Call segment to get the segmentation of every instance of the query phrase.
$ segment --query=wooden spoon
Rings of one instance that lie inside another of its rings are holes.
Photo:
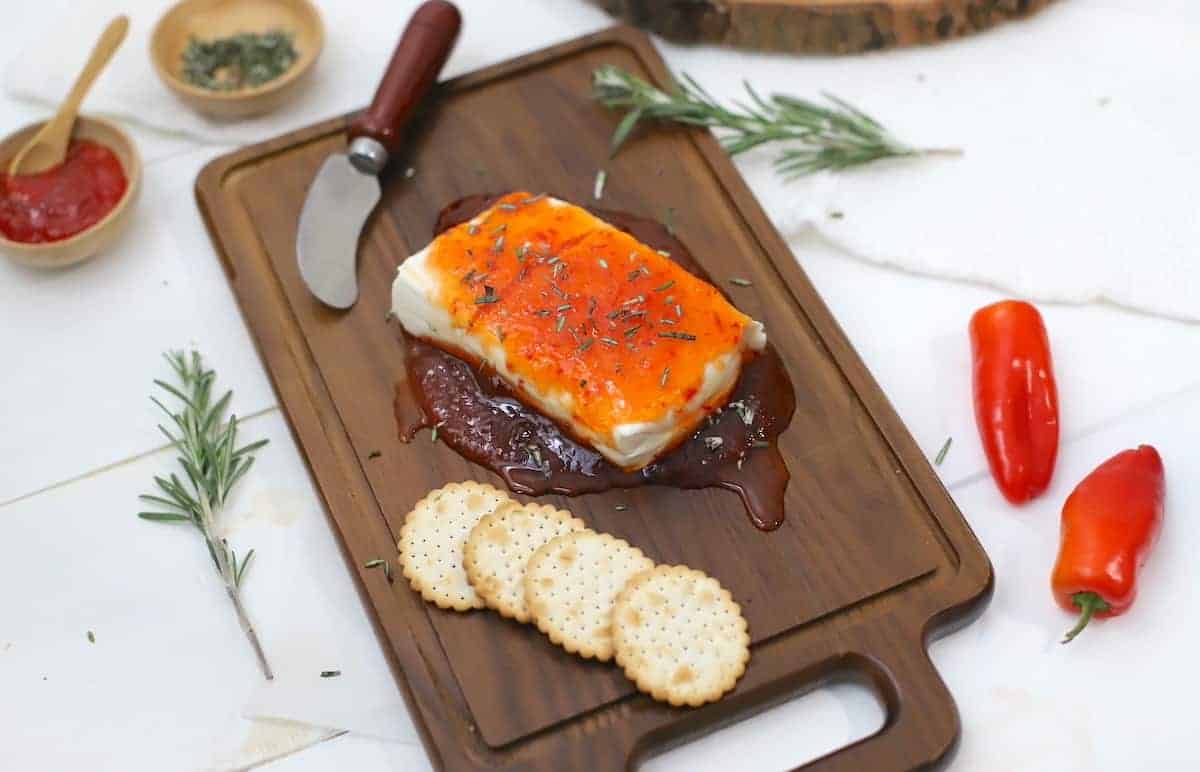
[[[79,107],[96,78],[105,67],[126,36],[129,25],[128,16],[120,15],[109,23],[95,45],[90,56],[68,95],[56,113],[14,157],[8,168],[9,175],[34,174],[56,167],[63,162]]]

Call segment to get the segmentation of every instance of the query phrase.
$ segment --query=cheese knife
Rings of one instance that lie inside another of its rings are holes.
[[[348,310],[358,300],[357,245],[362,227],[382,195],[378,177],[402,143],[404,126],[433,86],[454,45],[461,26],[461,16],[456,6],[444,0],[428,0],[413,13],[400,39],[369,107],[349,125],[347,153],[334,153],[323,162],[310,187],[299,220],[296,246],[300,275],[311,293],[327,306]]]

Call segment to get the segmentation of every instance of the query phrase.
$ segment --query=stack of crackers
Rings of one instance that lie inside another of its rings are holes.
[[[588,529],[583,521],[548,504],[522,504],[489,485],[469,481],[449,484],[424,497],[406,517],[398,547],[405,577],[426,601],[461,612],[488,607],[517,622],[531,623],[568,652],[601,661],[614,659],[641,691],[676,706],[698,706],[718,699],[736,685],[749,660],[749,635],[739,607],[715,579],[685,566],[658,565],[624,540]]]

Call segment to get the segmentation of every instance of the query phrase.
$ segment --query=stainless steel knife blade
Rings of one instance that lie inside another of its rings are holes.
[[[335,153],[326,159],[314,179],[300,216],[296,245],[300,274],[309,290],[325,304],[338,309],[348,309],[357,301],[358,287],[356,266],[357,246],[363,224],[380,199],[381,191],[379,180],[374,175],[355,168],[345,154]]]
[[[307,287],[322,303],[337,309],[349,309],[358,298],[357,247],[363,225],[382,196],[378,177],[402,143],[404,125],[433,86],[454,45],[461,26],[461,14],[448,0],[426,0],[414,13],[405,28],[368,109],[347,127],[348,153],[333,153],[322,165],[313,180],[299,218],[296,243],[299,272]]]

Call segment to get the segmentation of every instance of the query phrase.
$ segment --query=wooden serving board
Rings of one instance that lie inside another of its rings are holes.
[[[297,219],[313,173],[328,154],[344,147],[346,118],[335,119],[216,159],[201,172],[197,199],[244,313],[358,580],[433,762],[446,769],[516,768],[545,770],[625,768],[675,742],[787,699],[835,675],[873,680],[888,705],[889,719],[881,733],[816,763],[816,769],[903,769],[938,762],[953,748],[959,729],[954,703],[923,648],[929,634],[969,615],[989,594],[992,578],[987,557],[928,464],[731,163],[707,132],[651,130],[631,140],[615,160],[608,160],[609,140],[619,118],[588,99],[591,71],[610,62],[664,84],[668,71],[644,35],[629,28],[616,28],[449,81],[413,129],[404,156],[396,160],[359,247],[360,300],[348,313],[328,310],[307,293],[298,273],[294,248]],[[796,386],[798,410],[779,443],[792,475],[783,526],[770,534],[754,530],[734,493],[657,487],[553,500],[598,528],[623,537],[660,562],[687,564],[717,577],[743,606],[753,640],[751,665],[736,690],[717,703],[695,710],[669,708],[637,693],[615,666],[584,661],[561,651],[535,630],[484,611],[458,615],[426,604],[400,579],[393,584],[363,564],[380,556],[393,559],[404,514],[433,487],[468,478],[503,483],[424,434],[408,445],[398,440],[392,395],[406,377],[401,344],[386,319],[395,266],[427,243],[439,208],[466,194],[524,188],[587,204],[599,168],[609,171],[602,206],[652,216],[673,215],[675,230],[713,277],[746,276],[754,285],[734,294],[741,308],[764,323]]]
[[[687,0],[591,0],[620,18],[682,42],[710,42],[757,49],[819,53],[853,53],[900,46],[933,43],[980,31],[1006,20],[1023,17],[1049,4],[1050,0]]]

